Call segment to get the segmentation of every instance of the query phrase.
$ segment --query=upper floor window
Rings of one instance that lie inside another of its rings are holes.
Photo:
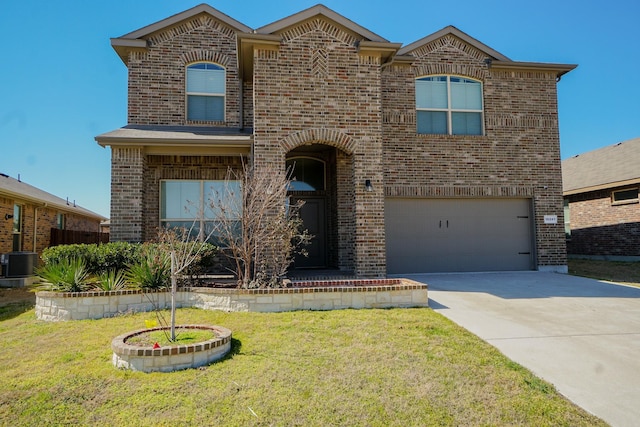
[[[422,134],[475,135],[483,135],[483,115],[482,82],[462,77],[442,75],[417,78],[415,84],[417,133]]]
[[[225,109],[226,74],[224,68],[216,64],[203,62],[190,65],[187,68],[186,81],[187,107],[187,119],[191,121],[224,121]]]
[[[639,199],[639,188],[631,188],[629,189],[620,190],[616,191],[613,191],[611,196],[613,204],[619,204],[638,203]]]

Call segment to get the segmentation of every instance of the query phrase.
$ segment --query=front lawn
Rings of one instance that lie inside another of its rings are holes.
[[[306,311],[283,313],[229,313],[187,309],[178,310],[178,323],[201,323],[225,326],[233,331],[232,354],[224,360],[201,369],[149,374],[117,370],[112,366],[110,342],[117,335],[144,327],[144,321],[153,318],[151,312],[108,319],[51,323],[36,321],[33,309],[4,310],[0,315],[0,425],[24,426],[75,425],[153,426],[172,425],[380,426],[479,425],[583,426],[606,425],[560,396],[552,386],[506,358],[488,344],[429,309]]]
[[[568,259],[569,274],[579,276],[615,282],[640,287],[640,262],[623,262],[596,260],[574,259]]]

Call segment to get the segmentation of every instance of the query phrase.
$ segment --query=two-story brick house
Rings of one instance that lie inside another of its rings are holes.
[[[315,238],[308,258],[297,260],[296,267],[334,268],[364,277],[380,277],[386,274],[437,271],[521,270],[532,269],[566,271],[556,84],[574,65],[515,62],[452,26],[405,46],[394,44],[320,4],[255,30],[204,4],[112,40],[112,45],[129,70],[128,125],[95,138],[99,144],[112,149],[111,240],[141,241],[153,238],[158,225],[183,223],[195,219],[183,209],[187,200],[206,200],[206,189],[220,184],[228,167],[239,168],[244,156],[258,168],[295,167],[296,187],[291,196],[306,200],[302,217]]]

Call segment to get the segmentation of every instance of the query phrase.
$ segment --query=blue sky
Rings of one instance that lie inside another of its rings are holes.
[[[63,198],[108,217],[110,192],[110,150],[98,146],[93,137],[126,125],[127,70],[110,45],[109,38],[120,36],[195,6],[202,1],[172,0],[58,0],[5,1],[0,10],[0,37],[3,41],[0,77],[0,171]],[[325,0],[323,4],[390,41],[409,44],[448,25],[454,26],[513,60],[578,64],[578,68],[564,76],[558,85],[561,152],[563,158],[640,136],[640,86],[637,75],[640,68],[640,3],[636,0],[539,0],[535,2],[458,0],[454,2],[435,2],[423,0]],[[257,28],[312,6],[320,2],[303,0],[253,1],[226,0],[208,2],[215,8],[252,28]]]

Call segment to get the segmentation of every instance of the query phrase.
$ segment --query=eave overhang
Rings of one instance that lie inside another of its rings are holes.
[[[568,64],[546,63],[529,62],[507,61],[491,61],[489,66],[493,69],[512,70],[539,71],[542,72],[555,72],[557,78],[559,78],[563,75],[576,68],[577,64]]]
[[[387,63],[391,61],[403,44],[399,43],[383,42],[365,41],[361,41],[358,45],[358,51],[360,55],[367,55],[376,56],[380,55],[381,59],[381,64]]]
[[[608,189],[631,186],[640,184],[640,177],[632,179],[619,181],[597,185],[563,191],[563,196],[567,196]]]
[[[249,132],[230,134],[208,131],[204,129],[173,129],[161,130],[153,128],[137,128],[125,127],[94,137],[101,147],[136,147],[143,148],[146,154],[167,154],[176,155],[180,154],[189,155],[193,154],[212,155],[245,155],[250,153],[253,142],[253,135]]]
[[[239,74],[241,79],[251,81],[253,77],[253,55],[254,49],[259,48],[269,50],[278,50],[281,42],[281,38],[279,35],[275,35],[248,33],[238,33],[237,36]]]

